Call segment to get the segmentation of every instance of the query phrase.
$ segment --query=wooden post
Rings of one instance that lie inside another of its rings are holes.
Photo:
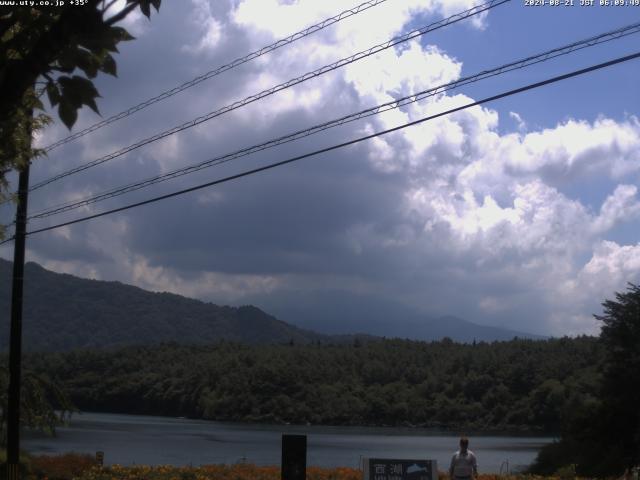
[[[307,443],[306,435],[284,435],[283,433],[282,439],[281,480],[306,480],[306,457]]]

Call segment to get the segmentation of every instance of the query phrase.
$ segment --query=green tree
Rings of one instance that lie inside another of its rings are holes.
[[[55,427],[65,421],[66,417],[76,410],[66,393],[56,383],[51,381],[46,375],[36,373],[32,371],[25,371],[23,375],[20,415],[22,425],[29,428],[37,429],[51,434],[55,433]],[[0,365],[0,446],[4,446],[6,442],[6,436],[7,392],[9,372],[5,365]]]
[[[593,315],[603,324],[599,341],[604,351],[604,359],[600,367],[601,375],[596,398],[588,396],[577,403],[565,419],[561,440],[542,449],[532,469],[533,473],[548,474],[568,465],[576,464],[579,475],[601,477],[621,474],[626,468],[640,464],[640,351],[640,287],[630,283],[626,292],[615,294],[616,300],[606,300],[602,303],[604,315]]]
[[[12,169],[19,169],[44,152],[31,147],[31,134],[52,121],[45,112],[40,98],[45,94],[65,125],[71,129],[77,118],[77,111],[85,105],[98,112],[96,100],[99,95],[92,81],[100,72],[116,76],[116,63],[112,55],[120,42],[133,39],[127,31],[116,24],[138,7],[149,18],[151,6],[159,9],[161,0],[127,0],[125,6],[116,11],[116,0],[87,0],[84,5],[74,5],[68,1],[66,6],[33,8],[24,6],[0,7],[0,133],[0,201],[10,198],[6,176]],[[0,239],[4,235],[0,229]]]
[[[152,6],[158,11],[162,0],[128,0],[118,11],[115,0],[87,0],[84,5],[75,5],[70,2],[65,6],[32,8],[25,6],[3,7],[0,11],[0,135],[0,202],[10,198],[6,176],[11,170],[22,168],[43,152],[31,146],[32,134],[52,121],[45,112],[41,97],[46,94],[52,107],[57,108],[58,116],[70,130],[77,119],[77,111],[85,105],[98,113],[96,98],[100,96],[92,81],[101,72],[115,76],[117,72],[116,63],[112,55],[120,42],[133,39],[127,31],[116,24],[138,7],[149,18]],[[25,372],[21,397],[21,419],[24,425],[51,431],[71,407],[67,399],[56,385],[47,379]],[[5,369],[0,369],[0,440],[4,438],[6,407],[7,374]],[[4,229],[0,225],[0,239],[4,238]],[[61,414],[55,413],[54,408],[63,409]]]
[[[612,459],[611,467],[620,470],[640,463],[640,286],[630,283],[626,293],[616,293],[616,300],[606,300],[603,304],[604,314],[594,316],[603,323],[600,338],[606,349],[601,395],[602,407],[601,437],[607,439]]]

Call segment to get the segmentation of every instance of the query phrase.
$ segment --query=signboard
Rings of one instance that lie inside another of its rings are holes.
[[[364,458],[364,473],[363,480],[437,480],[437,464],[436,460],[389,459],[371,458]]]

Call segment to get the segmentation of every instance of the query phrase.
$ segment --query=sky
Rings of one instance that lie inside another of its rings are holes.
[[[637,188],[640,169],[640,59],[478,106],[281,167],[127,211],[27,237],[27,258],[52,270],[95,279],[120,281],[155,291],[168,291],[221,304],[252,304],[281,313],[294,304],[298,313],[333,299],[354,298],[363,318],[382,302],[424,313],[425,317],[453,315],[478,323],[545,335],[598,334],[601,303],[640,278],[640,204]],[[29,200],[30,213],[199,162],[639,21],[639,6],[584,6],[577,0],[570,6],[526,6],[524,0],[515,0],[338,69],[34,191]],[[81,110],[74,132],[357,4],[340,0],[165,0],[150,21],[137,12],[121,23],[137,38],[120,46],[117,78],[98,77],[100,117],[88,109]],[[35,183],[402,34],[440,20],[478,4],[470,0],[388,0],[361,13],[211,79],[133,115],[54,150],[31,167],[31,185]],[[636,52],[639,44],[636,34],[443,93],[434,97],[81,209],[30,222],[29,229],[41,228],[210,181],[377,132],[538,81]],[[70,134],[57,118],[55,123],[36,137],[42,147]],[[0,222],[13,220],[12,208],[0,207]],[[0,245],[1,258],[12,259],[13,244]]]

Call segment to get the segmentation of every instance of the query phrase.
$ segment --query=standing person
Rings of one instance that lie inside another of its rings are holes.
[[[475,454],[470,450],[468,448],[469,439],[463,435],[460,439],[460,448],[452,457],[449,473],[451,480],[476,480],[478,475],[477,470],[477,462]]]

